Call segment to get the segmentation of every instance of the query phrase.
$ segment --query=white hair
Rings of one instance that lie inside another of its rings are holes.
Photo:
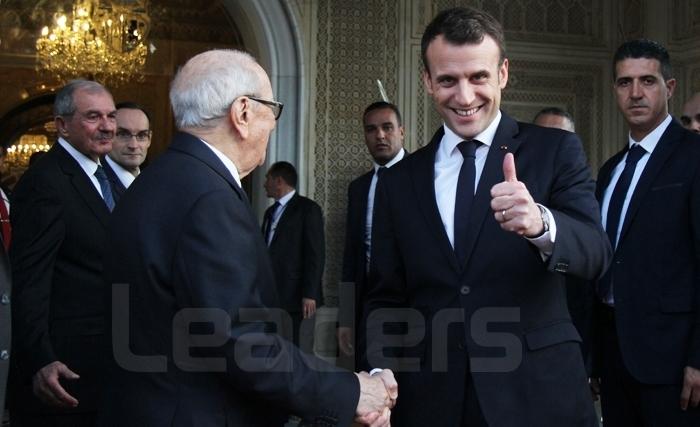
[[[260,75],[261,69],[253,57],[245,52],[234,50],[211,50],[192,57],[179,71],[171,84],[170,93],[170,99],[177,128],[206,128],[215,126],[213,121],[224,116],[236,98],[244,95],[257,96],[264,85]]]

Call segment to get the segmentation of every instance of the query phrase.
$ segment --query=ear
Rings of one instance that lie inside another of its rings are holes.
[[[509,63],[507,58],[504,58],[503,62],[499,68],[499,85],[500,89],[504,89],[506,86],[508,79],[508,67]]]
[[[665,85],[666,83],[667,91],[667,99],[671,98],[674,92],[676,85],[676,79],[672,78],[673,79],[666,80]]]
[[[402,141],[405,135],[405,128],[403,126],[399,126],[399,131]]]
[[[69,134],[66,123],[65,118],[61,116],[56,116],[54,119],[55,126],[57,130],[59,136],[65,139],[65,138],[69,136]]]
[[[228,113],[231,124],[235,131],[239,134],[241,139],[245,139],[249,136],[249,131],[251,115],[251,104],[248,98],[243,96],[236,99],[231,105]]]
[[[428,94],[432,96],[434,91],[433,92],[432,80],[431,82],[431,77],[428,70],[424,69],[423,70],[421,74],[421,75],[425,89]]]

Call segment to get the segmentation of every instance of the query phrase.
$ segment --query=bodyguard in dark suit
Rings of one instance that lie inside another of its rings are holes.
[[[180,69],[171,86],[170,97],[178,132],[166,152],[144,171],[124,195],[116,209],[107,240],[110,255],[105,267],[105,277],[112,286],[112,347],[115,363],[108,374],[100,421],[101,426],[281,426],[291,411],[318,425],[349,425],[353,418],[384,425],[388,420],[388,407],[396,397],[396,385],[390,372],[377,377],[340,370],[300,351],[293,344],[268,331],[266,323],[274,321],[279,303],[266,246],[239,180],[264,162],[268,138],[283,107],[273,99],[271,84],[264,70],[246,53],[230,50],[214,50],[194,56]],[[384,380],[393,393],[386,392]]]
[[[104,238],[114,198],[99,159],[110,150],[115,130],[115,107],[110,93],[96,82],[78,80],[68,84],[57,94],[54,106],[55,122],[59,140],[21,178],[15,189],[12,209],[13,239],[10,254],[13,277],[13,365],[18,368],[19,389],[12,409],[13,425],[58,426],[83,426],[94,425],[100,389],[103,381],[104,355],[103,351],[104,315],[102,269],[104,256]]]
[[[0,421],[3,417],[7,383],[10,366],[11,325],[10,297],[11,293],[10,268],[6,253],[3,245],[0,245]]]
[[[348,198],[344,256],[343,257],[342,280],[340,291],[338,341],[341,353],[355,358],[355,367],[359,366],[365,353],[364,336],[361,320],[366,292],[367,274],[369,270],[371,246],[371,234],[376,186],[381,174],[404,158],[405,152],[403,148],[404,134],[400,112],[396,106],[382,100],[368,105],[363,114],[363,127],[365,143],[373,162],[373,169],[351,182],[348,189]]]
[[[308,353],[313,352],[314,322],[317,305],[322,302],[322,282],[325,260],[325,244],[323,215],[320,206],[312,200],[297,193],[296,188],[298,176],[295,167],[288,162],[277,162],[271,166],[266,175],[264,186],[268,197],[274,198],[275,203],[266,210],[262,226],[263,235],[268,247],[281,308],[291,316],[293,331],[293,342]]]
[[[676,83],[672,76],[668,51],[658,43],[647,40],[634,40],[620,45],[613,59],[614,88],[618,106],[629,128],[629,136],[624,148],[604,164],[598,175],[597,195],[600,202],[603,222],[614,249],[613,261],[608,272],[598,284],[597,329],[600,344],[597,350],[600,363],[602,407],[605,426],[700,426],[700,267],[700,136],[684,129],[668,113],[668,101],[673,94]]]
[[[368,356],[372,367],[398,366],[401,397],[394,412],[393,424],[403,426],[594,426],[595,418],[579,345],[580,338],[569,317],[564,290],[565,275],[594,279],[602,274],[610,256],[610,248],[600,224],[593,184],[580,141],[574,133],[516,122],[499,110],[501,90],[507,85],[508,61],[505,57],[502,26],[489,15],[466,7],[442,11],[427,27],[422,40],[424,84],[444,122],[429,144],[390,169],[379,183],[372,241],[373,249],[368,300]]]

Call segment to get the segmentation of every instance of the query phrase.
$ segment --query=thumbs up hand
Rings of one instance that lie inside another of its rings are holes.
[[[504,158],[503,165],[504,181],[493,186],[491,190],[491,207],[494,212],[494,217],[503,230],[513,232],[519,235],[532,238],[542,234],[544,227],[540,211],[529,192],[524,183],[517,180],[516,168],[513,153],[507,153]]]

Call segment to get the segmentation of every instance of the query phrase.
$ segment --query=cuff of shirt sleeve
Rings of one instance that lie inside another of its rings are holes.
[[[543,261],[547,261],[552,254],[556,236],[556,223],[553,215],[549,209],[541,204],[536,204],[544,210],[549,220],[549,230],[540,236],[533,238],[526,237],[527,240],[539,249]]]

